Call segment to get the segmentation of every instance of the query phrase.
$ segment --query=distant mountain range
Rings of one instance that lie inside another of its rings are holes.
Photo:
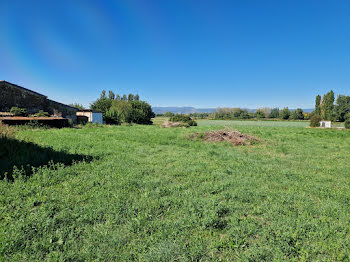
[[[215,108],[203,108],[185,107],[152,107],[154,113],[159,114],[163,113],[163,114],[167,112],[171,112],[175,114],[181,114],[200,113],[212,113],[217,109]]]
[[[171,112],[175,114],[181,114],[200,113],[211,113],[215,112],[216,108],[204,108],[184,107],[152,107],[154,113],[159,114],[163,114],[167,112]],[[309,113],[313,111],[315,109],[303,109],[304,112],[308,112]],[[249,113],[250,112],[252,113],[256,112],[257,109],[247,109]],[[296,109],[290,109],[292,111]]]

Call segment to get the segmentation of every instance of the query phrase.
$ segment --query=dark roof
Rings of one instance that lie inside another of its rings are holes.
[[[8,82],[4,80],[0,80],[0,84],[2,83],[11,85],[15,87],[26,91],[27,92],[40,96],[44,97],[49,101],[60,105],[74,109],[79,110],[79,109],[62,103],[48,99],[47,96],[41,94],[34,91],[30,90],[18,85]]]
[[[79,109],[78,112],[89,112],[98,113],[102,113],[102,112],[90,109]]]
[[[67,105],[59,102],[48,99],[47,100],[49,101],[60,105],[63,106],[78,110],[80,110],[78,108]]]
[[[36,92],[23,87],[12,83],[8,82],[4,80],[0,80],[0,84],[3,83],[11,85],[16,87],[17,88],[21,89],[33,94],[45,97],[48,97],[46,96]]]

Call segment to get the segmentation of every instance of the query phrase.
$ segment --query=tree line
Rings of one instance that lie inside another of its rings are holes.
[[[294,120],[307,120],[310,118],[310,114],[306,112],[299,108],[295,110],[289,110],[287,106],[281,110],[278,108],[262,108],[258,109],[255,113],[250,112],[246,109],[224,107],[226,108],[217,108],[214,113],[193,113],[187,114],[191,117],[195,119],[203,119],[208,118],[218,120],[223,120],[246,119],[254,119],[252,118],[261,119],[267,118],[271,119]],[[171,112],[167,112],[164,114],[157,114],[157,116],[162,116],[171,117],[175,115]]]
[[[254,118],[258,119],[271,118],[269,119],[296,120],[300,120],[309,119],[309,114],[301,109],[299,108],[295,110],[289,110],[287,106],[281,110],[278,108],[262,108],[258,109],[255,113],[248,112],[248,109],[234,108],[218,108],[211,116],[215,119],[250,119]]]
[[[106,91],[104,89],[101,93],[99,98],[93,102],[90,106],[91,109],[97,111],[102,112],[104,122],[108,124],[119,124],[123,122],[125,123],[148,124],[152,124],[151,120],[155,115],[152,110],[151,105],[146,102],[141,100],[138,94],[121,95],[117,94],[110,90],[107,95]]]
[[[334,121],[343,122],[350,118],[350,96],[338,95],[335,101],[335,96],[332,90],[323,96],[317,95],[315,101],[315,109],[313,114],[320,116],[322,120]]]
[[[335,95],[332,90],[321,97],[321,95],[317,95],[315,101],[315,110],[311,114],[311,126],[319,126],[319,122],[322,120],[342,122],[345,122],[345,127],[350,129],[350,96],[340,95],[337,96],[337,99],[335,99]]]

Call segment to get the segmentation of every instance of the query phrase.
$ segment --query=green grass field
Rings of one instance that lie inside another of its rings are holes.
[[[199,121],[199,126],[186,129],[180,128],[162,128],[158,126],[122,126],[75,129],[32,129],[22,130],[17,133],[17,139],[22,143],[32,142],[39,148],[32,148],[29,156],[36,159],[36,150],[48,149],[63,153],[65,157],[86,156],[89,160],[70,163],[66,165],[54,164],[39,168],[28,178],[16,178],[14,182],[0,181],[0,260],[29,261],[51,260],[56,261],[220,261],[350,261],[350,131],[304,128],[308,122],[266,122],[230,121]],[[191,133],[222,129],[224,125],[262,139],[258,145],[234,147],[226,143],[212,143],[187,139]]]

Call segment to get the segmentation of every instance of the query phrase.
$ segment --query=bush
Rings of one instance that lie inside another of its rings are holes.
[[[299,108],[297,109],[296,110],[291,112],[290,117],[291,119],[296,120],[304,120],[304,117],[303,110]]]
[[[344,125],[346,129],[350,129],[350,119],[347,119],[344,123]]]
[[[10,113],[11,113],[15,116],[27,116],[27,110],[25,108],[13,107],[10,109]]]
[[[313,115],[310,119],[310,127],[319,127],[320,125],[321,117],[318,115]]]
[[[45,124],[40,123],[36,120],[32,120],[30,121],[26,124],[24,125],[31,128],[42,128],[46,129],[50,127],[43,125]]]
[[[132,113],[131,111],[132,122],[138,124],[151,124],[153,123],[151,119],[156,116],[155,115],[154,112],[153,113],[151,105],[144,101],[138,100],[130,102],[132,106]]]
[[[290,112],[287,106],[286,108],[284,108],[280,111],[279,116],[281,119],[288,120],[290,116]]]
[[[42,111],[44,110],[38,110],[40,111],[33,116],[38,117],[49,117],[49,113],[47,112]]]
[[[345,114],[344,118],[346,119],[344,120],[350,120],[350,112],[346,114]]]
[[[193,120],[189,120],[191,121],[185,122],[190,126],[197,126],[197,122]]]
[[[170,117],[174,116],[174,113],[170,112],[167,112],[163,115],[166,117]]]
[[[114,100],[112,104],[112,106],[110,110],[112,110],[118,113],[119,121],[122,121],[126,123],[145,124],[152,124],[152,118],[156,116],[155,115],[151,107],[147,102],[139,100],[135,100],[130,102],[122,100]]]
[[[268,117],[271,118],[278,118],[279,116],[279,108],[273,108],[270,113]]]
[[[260,119],[261,118],[265,118],[265,114],[262,110],[258,109],[260,110],[257,110],[255,114],[256,118]]]
[[[105,120],[106,124],[110,124],[119,125],[120,123],[121,122],[117,112],[113,110],[110,110],[106,111],[104,118],[104,122]]]
[[[179,114],[177,114],[175,115],[169,119],[169,121],[174,122],[181,122],[186,123],[190,126],[197,126],[197,122],[192,119],[191,118],[191,117],[185,115]]]

